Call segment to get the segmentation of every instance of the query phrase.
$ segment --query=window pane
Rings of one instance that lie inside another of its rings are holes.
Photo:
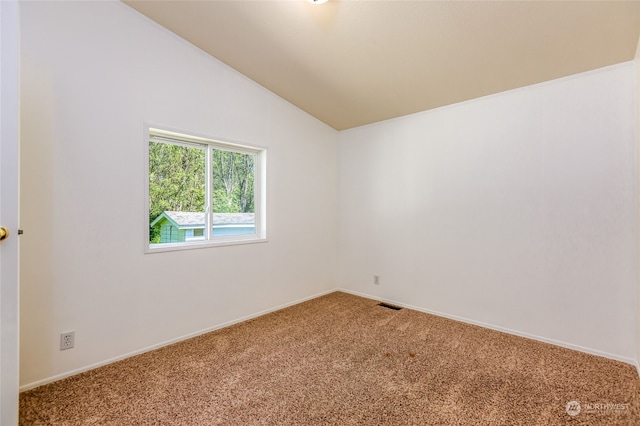
[[[213,236],[256,234],[255,222],[254,197],[254,171],[255,155],[214,149],[212,155],[213,187],[212,199],[213,211]]]
[[[154,252],[266,241],[265,211],[265,177],[266,149],[249,146],[244,146],[233,143],[176,133],[172,131],[148,128],[149,159],[149,171],[148,252]]]
[[[149,192],[150,206],[149,211],[150,243],[155,244],[185,242],[195,239],[202,239],[202,234],[196,231],[205,228],[205,168],[206,148],[159,142],[149,142]]]

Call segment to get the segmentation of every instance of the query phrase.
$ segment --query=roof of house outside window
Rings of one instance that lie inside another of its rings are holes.
[[[169,220],[175,226],[181,229],[204,228],[205,224],[205,214],[200,212],[165,211],[154,220],[149,226],[153,226],[160,222],[163,218]],[[214,225],[247,225],[255,223],[255,213],[213,213],[213,221]]]

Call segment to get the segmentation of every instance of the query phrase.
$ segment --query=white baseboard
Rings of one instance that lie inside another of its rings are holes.
[[[99,362],[60,374],[20,386],[19,391],[22,392],[50,383],[100,367],[128,358],[185,340],[239,323],[271,313],[288,307],[338,291],[338,289],[333,289],[319,293],[281,305],[246,316],[185,335],[166,341]]]
[[[262,311],[182,336],[115,357],[77,369],[34,382],[20,386],[20,392],[28,390],[103,366],[185,340],[264,315],[301,303],[338,291],[418,311],[494,330],[562,347],[627,363],[636,367],[639,377],[640,375],[640,365],[639,360],[624,357],[590,348],[526,333],[469,319],[399,302],[395,300],[383,298],[342,288],[335,288]]]
[[[402,307],[458,321],[522,337],[570,349],[619,361],[636,366],[640,376],[640,366],[637,360],[620,356],[602,351],[544,337],[518,331],[490,324],[440,312],[420,307],[402,303],[397,301],[341,288],[336,290],[343,292],[366,298],[388,303]]]

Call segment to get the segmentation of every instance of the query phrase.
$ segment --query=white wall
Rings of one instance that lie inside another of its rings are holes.
[[[637,314],[637,202],[635,69],[630,63],[368,126],[337,133],[118,2],[81,3],[23,2],[21,6],[22,229],[21,250],[21,383],[24,389],[113,359],[334,289],[337,285],[343,289],[633,362],[636,358]],[[269,243],[144,255],[144,123],[269,147]],[[58,351],[59,332],[76,330],[76,349]],[[372,286],[372,274],[381,274],[381,286]]]
[[[119,2],[22,2],[21,7],[22,221],[21,340],[21,385],[25,388],[140,350],[334,289],[336,272],[337,185],[337,133]],[[268,243],[143,255],[145,233],[143,133],[144,122],[199,134],[268,147]],[[58,348],[59,332],[76,331],[76,348],[61,352]]]
[[[637,191],[635,70],[632,62],[339,133],[339,286],[347,290],[392,301],[631,362],[636,360],[637,260]],[[381,275],[381,286],[372,285],[373,274]]]

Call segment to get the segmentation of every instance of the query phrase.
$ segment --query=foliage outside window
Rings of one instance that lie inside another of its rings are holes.
[[[264,211],[264,173],[265,151],[258,148],[222,142],[155,129],[149,129],[148,162],[148,242],[150,250],[218,244],[265,240]]]

